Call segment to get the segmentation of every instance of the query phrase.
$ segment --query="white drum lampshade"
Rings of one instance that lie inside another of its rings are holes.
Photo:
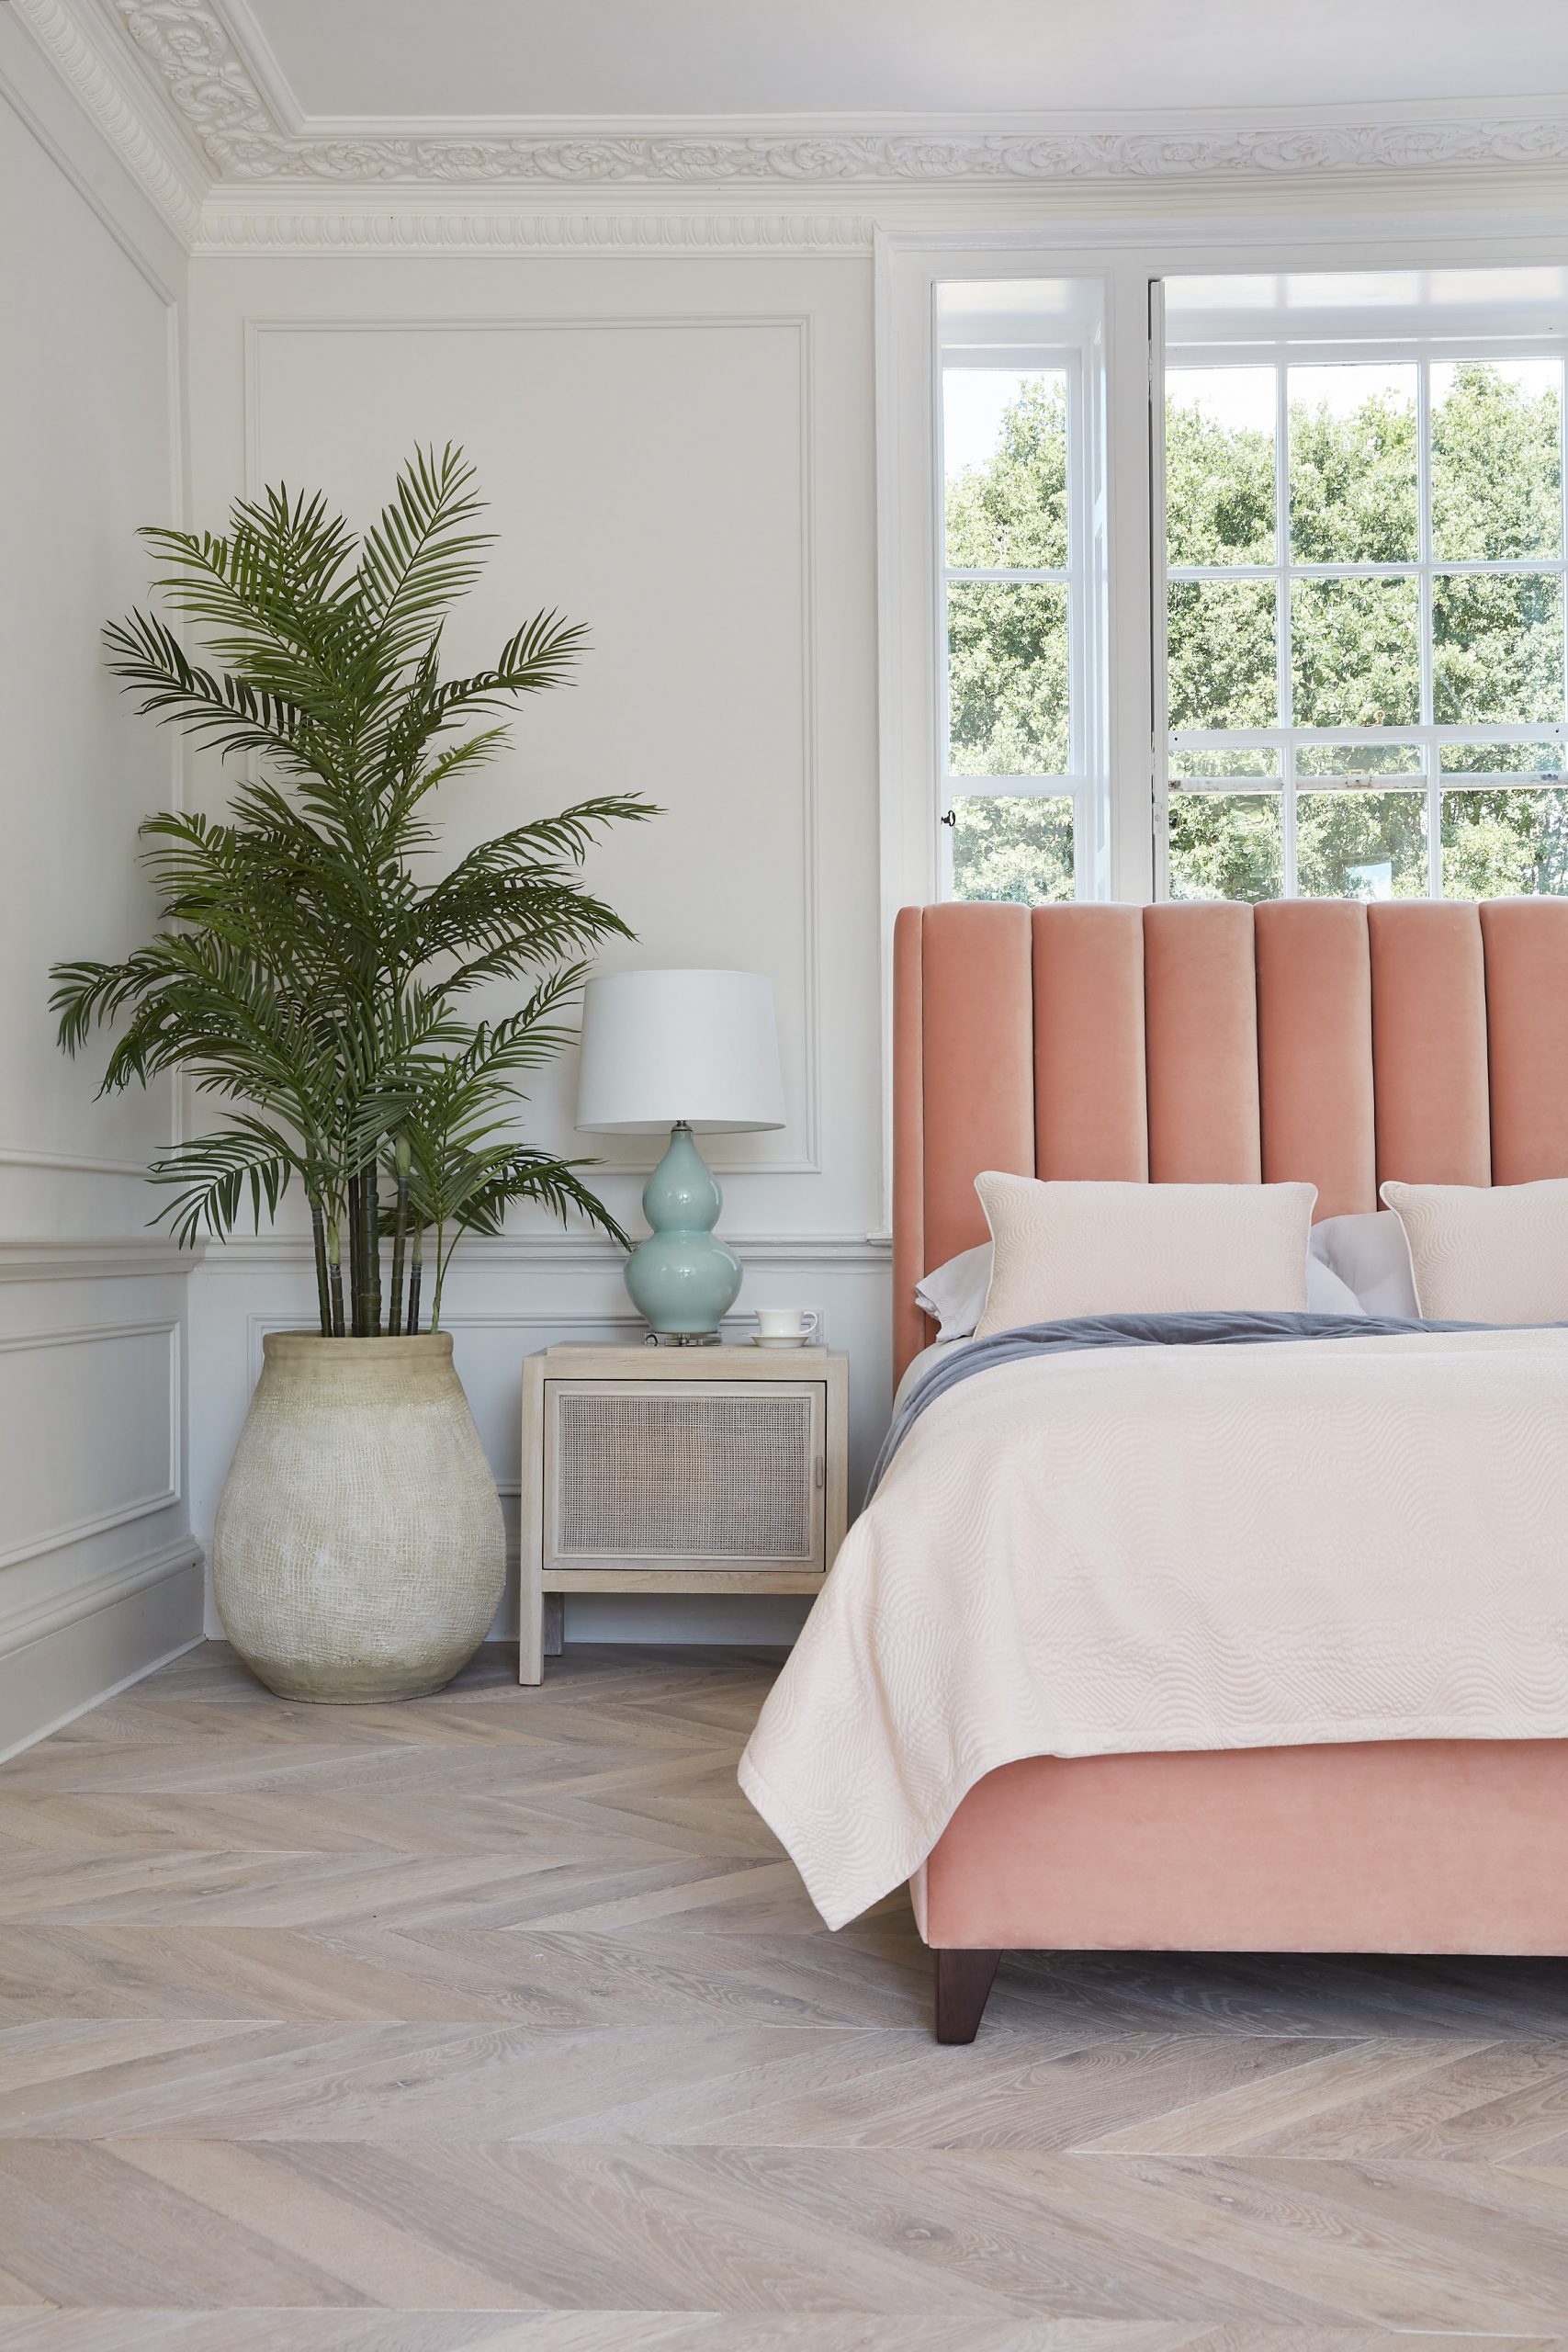
[[[595,977],[585,987],[582,1015],[577,1125],[582,1131],[650,1134],[682,1124],[699,1134],[776,1128],[784,1124],[783,1091],[771,980],[764,975],[739,971],[680,969],[628,972]]]
[[[740,1288],[741,1263],[713,1233],[722,1204],[719,1188],[697,1149],[693,1135],[776,1128],[784,1124],[784,1100],[771,983],[764,975],[737,971],[682,969],[620,973],[594,978],[584,989],[577,1125],[585,1131],[632,1134],[671,1131],[668,1151],[642,1192],[650,1237],[631,1252],[624,1273],[628,1292],[657,1338],[668,1344],[712,1344]]]

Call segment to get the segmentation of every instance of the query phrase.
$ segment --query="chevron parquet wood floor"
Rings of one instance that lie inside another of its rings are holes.
[[[931,2041],[929,1967],[901,1896],[829,1937],[732,1776],[773,1666],[739,1653],[569,1650],[540,1690],[519,1690],[511,1652],[491,1650],[446,1694],[412,1706],[334,1711],[276,1702],[218,1645],[197,1651],[0,1770],[0,2352],[1331,2352],[1568,2346],[1568,1964],[1059,1956],[1006,1961],[976,2044],[945,2051]]]

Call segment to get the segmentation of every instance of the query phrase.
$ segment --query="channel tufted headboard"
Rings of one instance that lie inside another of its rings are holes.
[[[1261,905],[1069,906],[955,905],[905,909],[897,919],[894,979],[894,1305],[896,1374],[934,1333],[912,1298],[919,1275],[987,1236],[972,1180],[987,1168],[1054,1178],[1168,1182],[1314,1181],[1319,1216],[1376,1207],[1379,1181],[1506,1184],[1568,1174],[1568,900],[1517,899],[1483,904],[1291,900]]]

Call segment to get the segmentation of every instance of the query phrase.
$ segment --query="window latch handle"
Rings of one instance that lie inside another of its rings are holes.
[[[956,820],[955,811],[949,810],[941,817],[940,821],[942,825],[951,828],[955,828]]]

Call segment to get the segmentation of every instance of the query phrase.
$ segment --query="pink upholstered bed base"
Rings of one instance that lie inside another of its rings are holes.
[[[1416,1742],[1077,1758],[1032,1758],[990,1773],[965,1798],[913,1885],[917,1920],[926,1942],[936,1947],[1503,1953],[1568,1953],[1568,1742]]]
[[[1568,1175],[1568,902],[1526,899],[1484,905],[1317,901],[1148,908],[961,906],[905,910],[895,948],[895,1352],[898,1370],[934,1335],[912,1300],[919,1275],[987,1236],[972,1180],[987,1167],[1052,1177],[1187,1182],[1314,1181],[1320,1216],[1374,1208],[1381,1179],[1486,1184]],[[920,1933],[937,1950],[1033,1948],[1568,1952],[1568,1742],[1417,1742],[1023,1761],[987,1775],[964,1800],[913,1884]]]

